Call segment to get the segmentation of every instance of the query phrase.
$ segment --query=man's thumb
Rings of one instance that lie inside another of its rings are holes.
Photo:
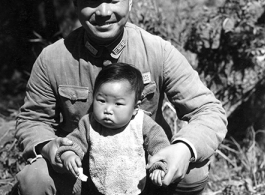
[[[171,182],[174,176],[174,173],[173,172],[169,170],[167,174],[165,176],[162,181],[162,183],[164,186],[168,186]]]

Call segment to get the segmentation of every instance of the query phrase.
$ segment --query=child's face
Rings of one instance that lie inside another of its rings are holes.
[[[94,96],[93,107],[94,116],[97,121],[102,125],[106,127],[111,129],[115,129],[120,128],[128,124],[132,117],[132,116],[136,114],[135,93],[131,88],[130,83],[126,80],[122,80],[120,81],[115,81],[102,84],[97,91]]]

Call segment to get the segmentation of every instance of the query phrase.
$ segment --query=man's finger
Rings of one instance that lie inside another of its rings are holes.
[[[171,182],[174,176],[174,173],[170,171],[169,170],[162,181],[162,183],[164,186],[168,186]]]

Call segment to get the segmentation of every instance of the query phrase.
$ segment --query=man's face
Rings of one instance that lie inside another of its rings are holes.
[[[131,10],[132,0],[77,0],[77,11],[80,22],[87,32],[92,41],[94,41],[100,44],[107,44],[114,40],[122,31],[128,19],[130,10]]]

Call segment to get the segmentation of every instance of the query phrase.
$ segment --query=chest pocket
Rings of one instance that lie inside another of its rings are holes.
[[[143,109],[147,115],[148,114],[150,116],[154,113],[156,112],[158,106],[159,96],[158,92],[157,91],[157,87],[155,82],[153,81],[146,85],[145,85],[144,89],[142,93],[142,98],[141,109]]]
[[[82,100],[87,100],[88,98],[89,91],[88,87],[71,86],[64,85],[60,85],[59,88],[59,92],[60,96],[61,96],[68,99],[73,101]]]
[[[89,89],[88,87],[84,87],[68,85],[61,85],[60,84],[58,92],[59,91],[62,115],[63,115],[63,129],[67,131],[67,132],[71,132],[77,125],[81,117],[88,113],[89,110],[92,103],[92,93]]]

